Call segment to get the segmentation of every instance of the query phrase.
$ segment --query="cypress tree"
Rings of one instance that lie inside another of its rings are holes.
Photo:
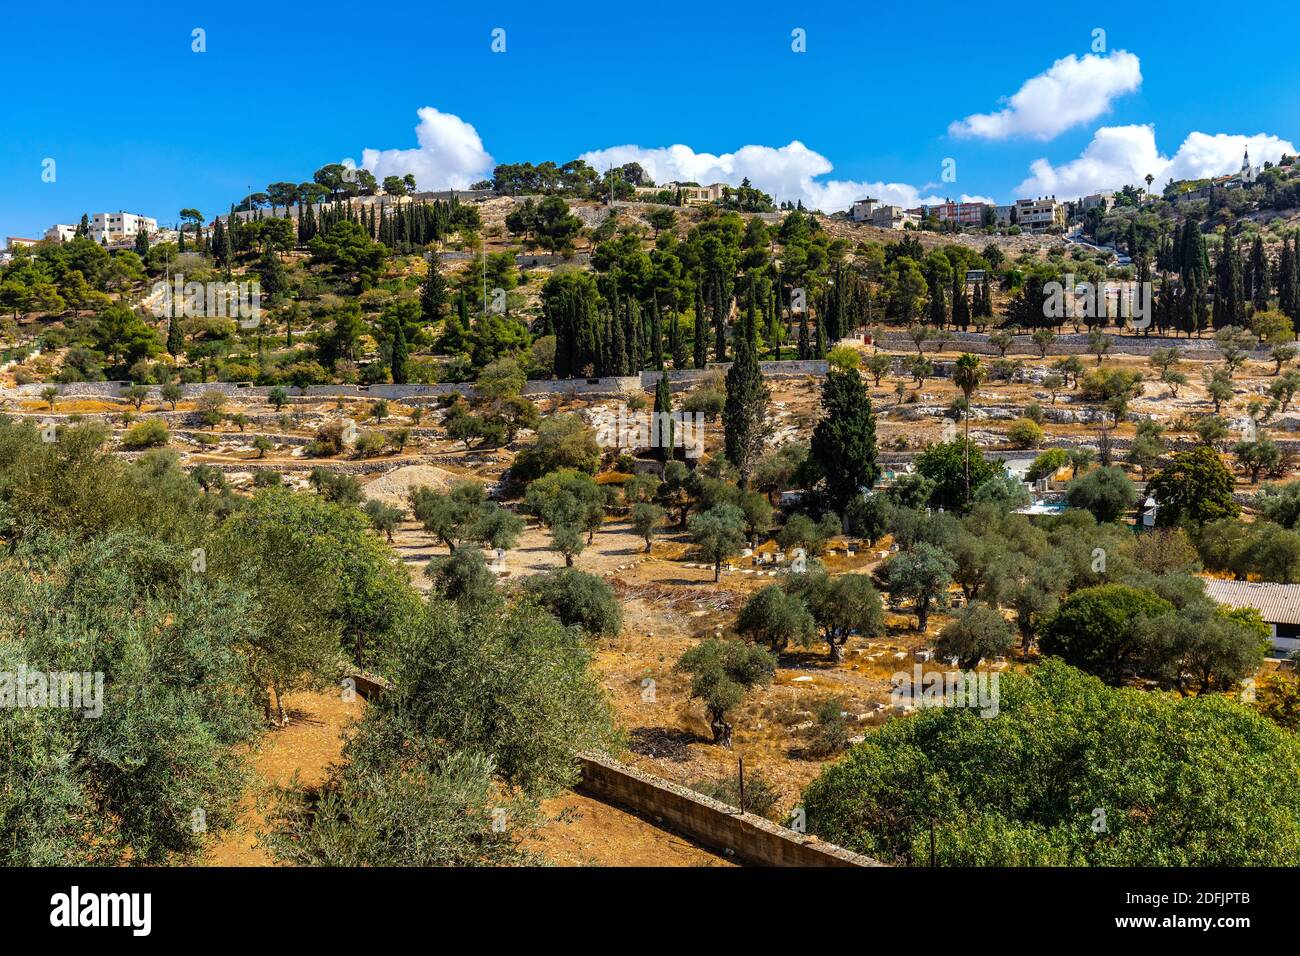
[[[676,313],[670,308],[666,322],[667,349],[669,358],[675,368],[679,369],[683,367],[684,355],[681,351],[682,343],[681,344],[680,326]]]
[[[1137,259],[1137,278],[1139,293],[1143,289],[1151,287],[1152,280],[1151,265],[1148,257],[1145,253]],[[1154,295],[1150,299],[1152,314],[1149,318],[1150,320],[1142,333],[1146,336],[1150,335],[1152,326],[1155,322],[1156,301]]]
[[[805,308],[799,312],[799,324],[797,344],[798,358],[801,360],[808,360],[811,356],[811,349],[809,337],[808,318],[808,310]]]
[[[626,329],[625,333],[628,345],[629,361],[628,374],[638,374],[644,366],[644,343],[642,337],[642,322],[639,304],[635,298],[630,296],[627,301],[626,316]]]
[[[876,443],[876,424],[871,401],[865,382],[856,370],[830,369],[822,387],[822,417],[813,430],[810,446],[810,458],[822,476],[828,498],[838,514],[843,515],[849,502],[864,489],[870,489],[879,477]]]
[[[615,317],[609,322],[610,334],[611,367],[615,375],[628,375],[632,372],[630,359],[628,355],[624,324]]]
[[[651,339],[650,343],[652,360],[656,370],[662,371],[664,367],[663,334],[661,317],[658,304],[657,290],[652,303],[653,309],[651,317]]]
[[[952,284],[952,319],[954,326],[958,327],[963,331],[967,330],[970,320],[970,307],[965,287],[965,283],[962,277],[960,269],[954,269]]]
[[[929,280],[929,294],[928,317],[929,322],[937,328],[943,328],[947,323],[947,308],[943,291],[938,275],[932,271]]]
[[[443,308],[447,301],[447,283],[441,272],[436,253],[431,253],[428,259],[428,269],[420,287],[420,301],[422,321],[431,324],[440,320]]]
[[[174,358],[178,358],[184,349],[184,337],[179,319],[174,315],[170,316],[166,345],[168,353]]]
[[[762,452],[768,429],[766,413],[770,393],[763,380],[750,327],[750,319],[747,315],[734,340],[735,356],[726,376],[726,398],[723,412],[725,456],[738,470],[741,488],[747,487],[750,476]]]
[[[1300,231],[1293,233],[1293,250],[1291,264],[1291,278],[1290,283],[1292,292],[1291,299],[1291,311],[1287,314],[1294,320],[1300,321]]]
[[[707,330],[703,292],[701,285],[697,283],[695,290],[693,349],[693,364],[696,369],[704,369],[707,364]]]
[[[408,372],[409,350],[402,320],[398,318],[394,323],[395,327],[391,352],[391,376],[394,384],[405,384],[408,380]]]
[[[1277,271],[1278,308],[1285,314],[1290,315],[1290,304],[1294,298],[1292,286],[1293,282],[1293,260],[1294,254],[1290,245],[1284,236]]]
[[[767,315],[767,338],[776,361],[781,361],[781,326],[779,317],[778,298],[778,291],[773,283],[766,303]]]
[[[140,228],[137,232],[134,241],[134,251],[143,259],[147,258],[149,247],[148,238],[144,229]]]
[[[262,291],[269,297],[273,297],[283,294],[288,289],[288,278],[282,262],[277,254],[268,248],[264,253],[258,265],[258,270]]]
[[[1251,264],[1250,273],[1250,293],[1254,309],[1258,311],[1266,311],[1268,307],[1270,287],[1268,260],[1265,253],[1262,237],[1256,233],[1252,247],[1250,259]]]
[[[667,374],[663,371],[656,386],[653,410],[655,415],[656,426],[659,430],[658,435],[664,441],[664,445],[661,449],[660,458],[665,461],[674,459],[675,429],[671,418],[672,406],[671,392]]]
[[[714,283],[714,314],[715,360],[720,363],[727,362],[726,343],[726,307],[729,297],[724,296],[723,279],[719,276],[715,276]]]
[[[1214,302],[1214,325],[1216,329],[1231,325],[1243,326],[1245,319],[1242,272],[1235,237],[1225,228],[1222,247],[1217,264],[1215,304]]]

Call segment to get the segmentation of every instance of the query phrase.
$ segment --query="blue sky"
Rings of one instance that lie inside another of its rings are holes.
[[[686,158],[643,153],[661,172],[723,179],[746,174],[768,190],[834,207],[860,192],[891,200],[968,195],[1007,201],[1022,191],[1062,194],[1139,179],[1146,168],[1162,181],[1240,160],[1241,137],[1255,137],[1252,158],[1300,141],[1298,9],[1241,14],[1239,4],[1094,4],[1054,9],[1035,4],[804,3],[570,5],[390,3],[142,2],[114,5],[80,1],[8,5],[0,52],[9,81],[0,105],[0,235],[38,235],[53,222],[75,222],[82,212],[127,209],[172,222],[182,206],[197,206],[209,217],[271,180],[308,180],[314,168],[373,150],[411,150],[385,162],[423,170],[422,188],[473,175],[475,162],[558,161],[628,143],[649,150],[683,143]],[[1101,110],[1060,130],[1048,128],[1063,110],[1039,103],[995,122],[995,136],[954,135],[949,125],[973,114],[996,114],[1023,85],[1066,56],[1089,57],[1097,27],[1106,31],[1106,53],[1085,61],[1065,101],[1098,95]],[[417,109],[435,110],[424,154],[416,152]],[[492,29],[506,30],[506,53],[491,52]],[[791,52],[793,29],[806,30],[806,53]],[[194,28],[206,30],[206,53],[191,52]],[[956,181],[942,182],[943,160],[955,159]],[[40,179],[46,157],[57,163],[54,183]],[[1111,69],[1120,50],[1132,55],[1125,70]],[[620,160],[625,154],[600,153],[594,161]]]

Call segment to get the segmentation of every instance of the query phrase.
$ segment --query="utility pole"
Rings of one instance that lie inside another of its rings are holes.
[[[745,811],[744,765],[743,760],[743,755],[738,758],[738,777],[739,783],[738,787],[739,797],[739,808],[742,815]]]

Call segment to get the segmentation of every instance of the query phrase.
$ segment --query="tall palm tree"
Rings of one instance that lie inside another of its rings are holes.
[[[986,374],[979,357],[970,353],[964,353],[956,360],[953,376],[954,382],[961,390],[965,399],[964,454],[965,487],[966,501],[970,501],[969,442],[969,423],[971,398]]]

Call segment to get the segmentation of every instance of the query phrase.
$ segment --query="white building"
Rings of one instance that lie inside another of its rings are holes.
[[[899,230],[904,229],[907,223],[917,227],[921,221],[916,214],[896,205],[883,205],[875,208],[871,216],[870,224],[880,228]]]
[[[150,236],[158,232],[158,225],[156,219],[122,211],[98,213],[88,216],[89,237],[95,241],[111,243],[133,240],[141,228]],[[79,225],[55,224],[45,231],[44,238],[65,241],[75,237]]]
[[[158,225],[155,219],[122,211],[107,213],[96,213],[91,217],[90,226],[91,238],[98,242],[102,241],[113,242],[125,239],[133,239],[142,229],[148,236],[158,231]]]
[[[1101,208],[1103,212],[1107,212],[1113,207],[1115,200],[1115,196],[1113,191],[1104,191],[1098,193],[1085,196],[1080,200],[1082,209],[1086,211],[1095,208]]]
[[[1234,608],[1250,607],[1259,611],[1263,620],[1270,626],[1273,651],[1280,654],[1288,654],[1300,648],[1300,584],[1263,583],[1216,579],[1203,579],[1207,595],[1219,604]]]
[[[75,225],[55,224],[45,231],[44,239],[60,241],[68,241],[75,237],[77,228],[79,228]]]

